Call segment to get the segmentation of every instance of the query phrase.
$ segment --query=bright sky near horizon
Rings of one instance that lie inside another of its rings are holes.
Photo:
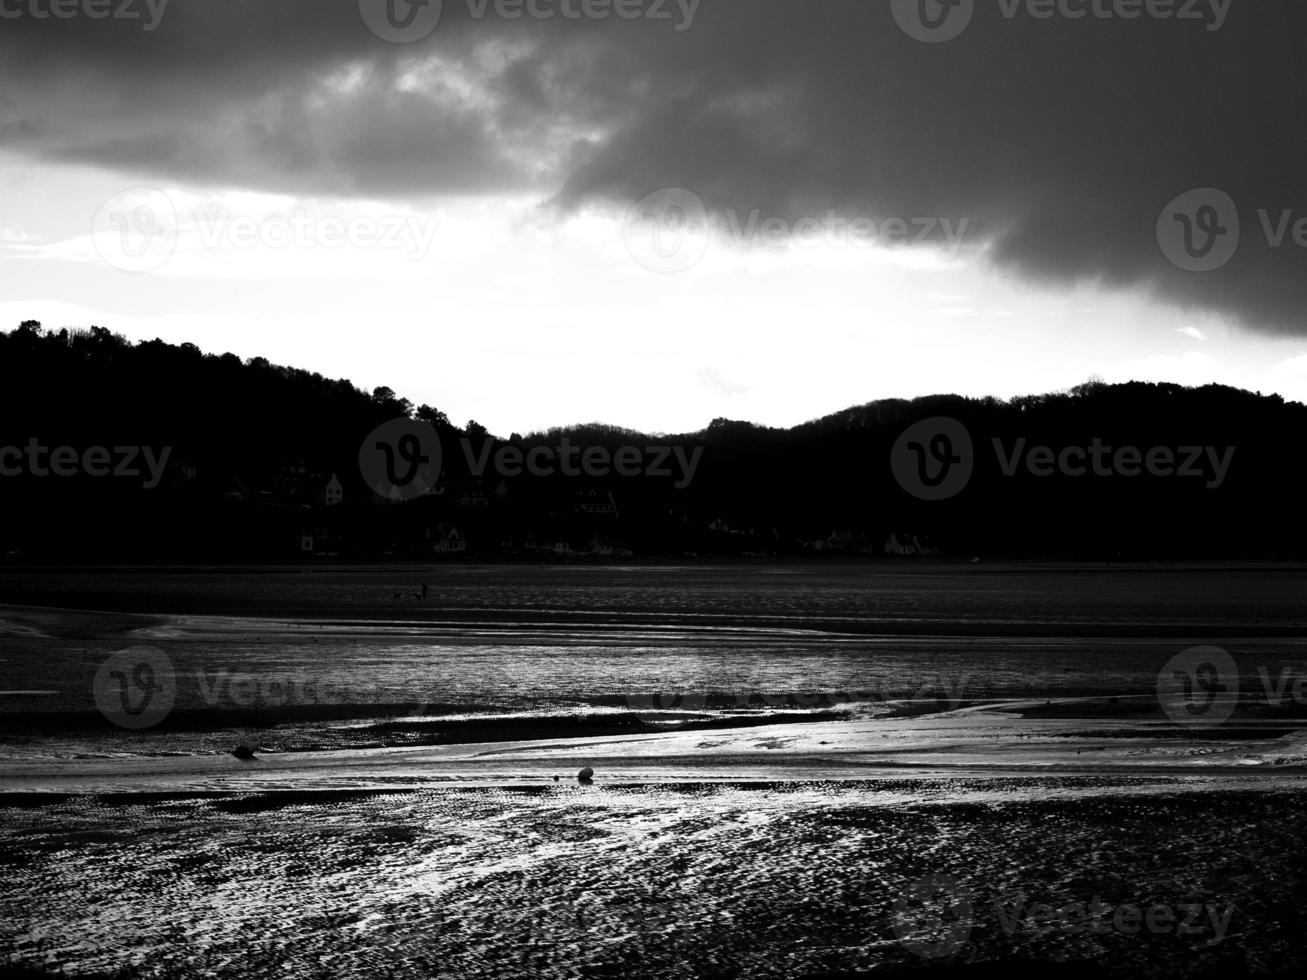
[[[336,2],[292,31],[302,0],[224,4],[227,14],[174,0],[152,32],[112,21],[0,22],[0,200],[0,325],[38,318],[49,328],[92,326],[283,363],[397,392],[503,434],[595,420],[659,433],[698,430],[719,416],[784,427],[875,399],[945,393],[1007,396],[1068,388],[1096,374],[1108,381],[1218,382],[1307,402],[1307,334],[1299,316],[1303,249],[1275,235],[1282,211],[1297,206],[1296,182],[1265,145],[1250,145],[1241,105],[1257,102],[1269,142],[1296,94],[1273,91],[1274,67],[1222,83],[1202,70],[1215,54],[1236,65],[1268,22],[1236,9],[1217,31],[1176,21],[1025,24],[981,13],[957,39],[925,44],[877,5],[825,0],[800,18],[797,3],[705,0],[683,31],[673,22],[478,19],[449,1],[437,28],[409,44],[378,39],[360,14],[372,0]],[[1156,228],[1173,198],[1206,185],[1228,190],[1244,220],[1237,258],[1208,272],[1177,268]],[[1207,95],[1203,114],[1174,109],[1154,89],[1167,72]],[[1108,63],[1126,83],[1090,82],[1084,67]],[[1215,142],[1210,161],[1193,156],[1204,134]],[[848,32],[863,31],[863,44],[846,50]]]

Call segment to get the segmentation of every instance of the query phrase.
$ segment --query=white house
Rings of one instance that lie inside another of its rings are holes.
[[[318,503],[328,508],[342,505],[344,498],[343,485],[334,472],[323,488],[318,492]]]

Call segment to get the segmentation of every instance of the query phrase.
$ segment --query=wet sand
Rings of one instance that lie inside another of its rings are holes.
[[[1051,706],[1026,702],[959,709],[922,717],[849,720],[719,731],[337,752],[264,754],[246,763],[227,755],[62,760],[0,767],[0,859],[8,871],[0,897],[0,939],[21,962],[77,972],[115,971],[131,963],[176,976],[721,976],[775,978],[1028,959],[1109,976],[1239,976],[1301,967],[1307,868],[1299,842],[1307,831],[1307,776],[1301,739],[1256,728],[1248,738],[1175,739],[1164,722],[1084,718],[1084,704],[1067,703],[1068,719],[1025,719],[1022,712]],[[575,779],[583,765],[596,771],[588,785]]]
[[[540,786],[593,765],[606,780],[639,785],[693,781],[780,781],[788,779],[858,779],[912,771],[984,776],[1003,773],[1120,776],[1166,774],[1264,779],[1272,786],[1307,775],[1307,733],[1294,726],[1267,727],[1262,721],[1230,722],[1213,732],[1185,732],[1165,720],[1086,719],[1083,699],[1066,699],[1067,719],[1023,717],[1023,709],[1050,710],[1043,700],[965,707],[914,717],[840,720],[583,738],[505,740],[420,747],[260,754],[250,762],[226,754],[15,760],[0,765],[0,792],[62,792],[97,793],[198,791],[259,792],[294,790],[381,790],[457,783],[490,786]]]
[[[972,963],[1036,961],[1027,975],[1233,976],[1301,970],[1307,866],[1298,843],[1307,831],[1307,722],[1301,705],[1250,702],[1213,728],[1179,726],[1151,690],[1161,663],[1191,641],[1236,639],[1241,668],[1296,669],[1303,662],[1301,570],[1134,571],[1095,576],[1014,568],[973,583],[965,570],[823,576],[806,594],[793,591],[807,573],[785,570],[735,588],[736,571],[675,572],[676,596],[633,569],[597,584],[594,570],[475,570],[471,586],[449,573],[431,606],[397,609],[374,596],[385,569],[324,576],[276,573],[256,609],[237,612],[262,584],[217,571],[202,602],[193,581],[161,585],[158,571],[36,582],[61,601],[111,598],[112,614],[30,606],[0,608],[0,657],[14,678],[0,731],[0,948],[22,966],[85,974],[134,969],[139,976],[669,976],[800,977],[900,970],[957,972]],[[180,683],[174,713],[156,734],[121,733],[97,714],[87,692],[102,650],[144,644],[167,649],[182,679],[221,663],[235,677],[287,676],[339,664],[368,676],[319,704],[213,708]],[[909,678],[903,693],[851,696],[867,666]],[[244,725],[261,733],[257,758],[241,761],[226,750]],[[420,706],[403,699],[422,678]]]
[[[901,779],[866,781],[418,790],[380,794],[356,792],[87,797],[1,798],[0,853],[9,883],[0,893],[0,938],[22,961],[109,972],[135,960],[177,975],[302,976],[726,976],[775,978],[1025,958],[1086,965],[1107,976],[1240,975],[1301,967],[1307,807],[1300,791],[1234,792],[1211,780],[1061,778]],[[938,915],[914,897],[942,881],[952,901]],[[1071,910],[1050,918],[1041,907]]]

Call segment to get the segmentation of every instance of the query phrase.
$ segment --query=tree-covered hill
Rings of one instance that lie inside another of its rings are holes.
[[[885,556],[888,549],[953,556],[1113,559],[1305,557],[1307,550],[1302,511],[1307,406],[1221,386],[1089,383],[1069,392],[1003,400],[943,396],[875,401],[783,431],[720,418],[698,433],[651,436],[598,423],[525,435],[495,436],[473,422],[459,429],[431,405],[416,406],[386,387],[371,392],[306,371],[154,341],[133,344],[104,329],[49,331],[31,321],[0,337],[0,556],[9,562],[166,560],[170,561],[614,557],[635,555]],[[401,416],[430,423],[442,447],[439,482],[431,492],[396,500],[377,494],[359,467],[360,447],[378,427]],[[968,435],[970,480],[941,499],[930,499],[891,465],[910,451],[914,465],[957,455],[958,447],[930,435],[902,438],[913,425],[942,418]],[[117,464],[119,447],[149,448],[157,473],[138,455],[138,478],[84,473],[98,446]],[[67,476],[31,462],[28,445],[77,454]],[[553,461],[540,473],[519,465],[525,459]],[[1169,460],[1173,473],[1149,472],[1149,462]],[[607,467],[580,467],[581,459],[607,460]]]

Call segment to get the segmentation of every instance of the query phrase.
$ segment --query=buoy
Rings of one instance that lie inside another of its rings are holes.
[[[578,774],[578,781],[582,783],[588,783],[593,781],[594,771],[591,767],[585,767]]]

